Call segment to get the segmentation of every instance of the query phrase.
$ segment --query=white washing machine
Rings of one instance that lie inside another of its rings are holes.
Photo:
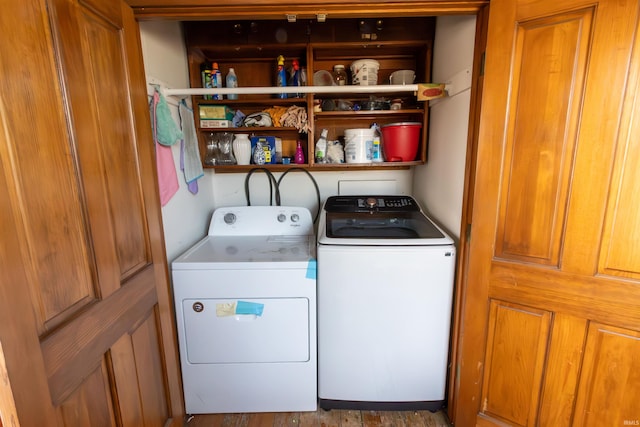
[[[208,235],[171,264],[186,412],[190,414],[218,413],[315,411],[317,407],[316,282],[315,238],[312,219],[308,209],[299,207],[259,206],[218,208],[213,214]]]
[[[453,240],[426,216],[413,198],[406,196],[335,196],[327,199],[318,224],[318,343],[319,403],[322,408],[394,410],[441,409],[445,400],[445,394],[456,249]]]

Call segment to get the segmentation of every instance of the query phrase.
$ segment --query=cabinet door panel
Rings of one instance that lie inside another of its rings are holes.
[[[589,328],[589,332],[585,349],[583,370],[578,390],[574,424],[578,426],[633,425],[640,423],[640,416],[638,404],[638,398],[640,391],[640,332],[622,329],[596,323],[592,323]]]
[[[535,416],[549,331],[550,313],[498,301],[491,301],[485,373],[482,400],[482,412],[486,417],[512,422],[516,425],[528,425]]]
[[[554,314],[546,370],[541,400],[539,420],[539,425],[553,427],[567,427],[571,425],[571,415],[575,402],[576,389],[580,373],[587,326],[586,320],[563,314]]]
[[[640,68],[640,9],[634,0],[532,2],[527,0],[496,0],[491,2],[479,137],[468,270],[463,290],[458,365],[460,378],[454,420],[457,425],[541,425],[545,426],[620,425],[638,422],[631,401],[637,395],[640,321],[639,247],[638,243],[640,204],[635,193],[639,190],[638,157],[637,105]],[[512,314],[510,322],[523,333],[509,332],[516,342],[504,347],[505,355],[496,362],[494,342],[500,313],[513,306],[526,306],[528,311],[546,313],[550,323],[545,343],[536,347],[524,322]],[[513,386],[496,373],[496,366],[517,378]],[[522,342],[534,353],[523,357],[516,352]],[[519,386],[533,387],[525,393]],[[601,90],[605,80],[608,90]]]
[[[516,92],[510,101],[505,141],[504,173],[500,198],[500,218],[496,241],[496,256],[504,258],[557,266],[559,262],[560,245],[566,212],[571,169],[582,96],[580,91],[586,68],[592,10],[588,9],[579,12],[522,22],[515,37],[512,91]]]

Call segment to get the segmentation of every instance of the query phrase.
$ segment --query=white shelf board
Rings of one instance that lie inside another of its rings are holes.
[[[325,93],[376,93],[399,92],[418,92],[418,84],[411,84],[409,85],[378,85],[364,86],[358,85],[336,86],[302,86],[294,87],[290,86],[286,87],[249,87],[227,88],[193,88],[171,89],[167,88],[163,90],[164,96],[187,96],[198,95],[229,94],[271,94],[294,93],[312,93],[316,94]]]

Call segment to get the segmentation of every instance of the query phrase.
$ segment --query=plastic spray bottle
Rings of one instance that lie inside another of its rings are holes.
[[[305,158],[304,153],[301,142],[302,141],[298,140],[294,158],[294,163],[299,164],[304,164],[305,162]]]
[[[379,126],[377,123],[373,123],[371,126],[374,132],[372,148],[372,162],[383,162],[384,160],[383,155],[382,144],[381,131]]]
[[[276,87],[287,87],[287,79],[286,70],[284,66],[285,59],[283,55],[279,55],[277,59],[276,82]],[[283,99],[288,97],[286,93],[281,93],[276,96]]]
[[[301,79],[301,75],[299,62],[296,58],[292,62],[292,68],[289,81],[287,86],[297,87],[302,85]],[[299,93],[289,93],[287,97],[294,98],[301,98],[303,94]]]
[[[328,145],[327,141],[328,129],[322,129],[321,134],[315,145],[315,162],[319,164],[327,163],[327,145]]]

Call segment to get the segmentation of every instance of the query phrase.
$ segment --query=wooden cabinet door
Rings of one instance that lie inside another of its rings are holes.
[[[638,425],[640,419],[640,233],[640,114],[637,105],[640,81],[639,5],[636,0],[559,0],[553,1],[491,0],[468,272],[463,290],[459,356],[454,365],[458,376],[455,425],[580,426],[609,426]]]
[[[40,426],[153,426],[182,425],[183,415],[175,334],[155,172],[155,159],[150,126],[137,24],[129,7],[119,0],[27,0],[4,4],[0,19],[0,32],[6,36],[0,44],[0,62],[2,71],[0,105],[0,231],[0,336],[7,376],[3,382],[10,385],[15,408],[15,417],[2,420],[5,425]]]

